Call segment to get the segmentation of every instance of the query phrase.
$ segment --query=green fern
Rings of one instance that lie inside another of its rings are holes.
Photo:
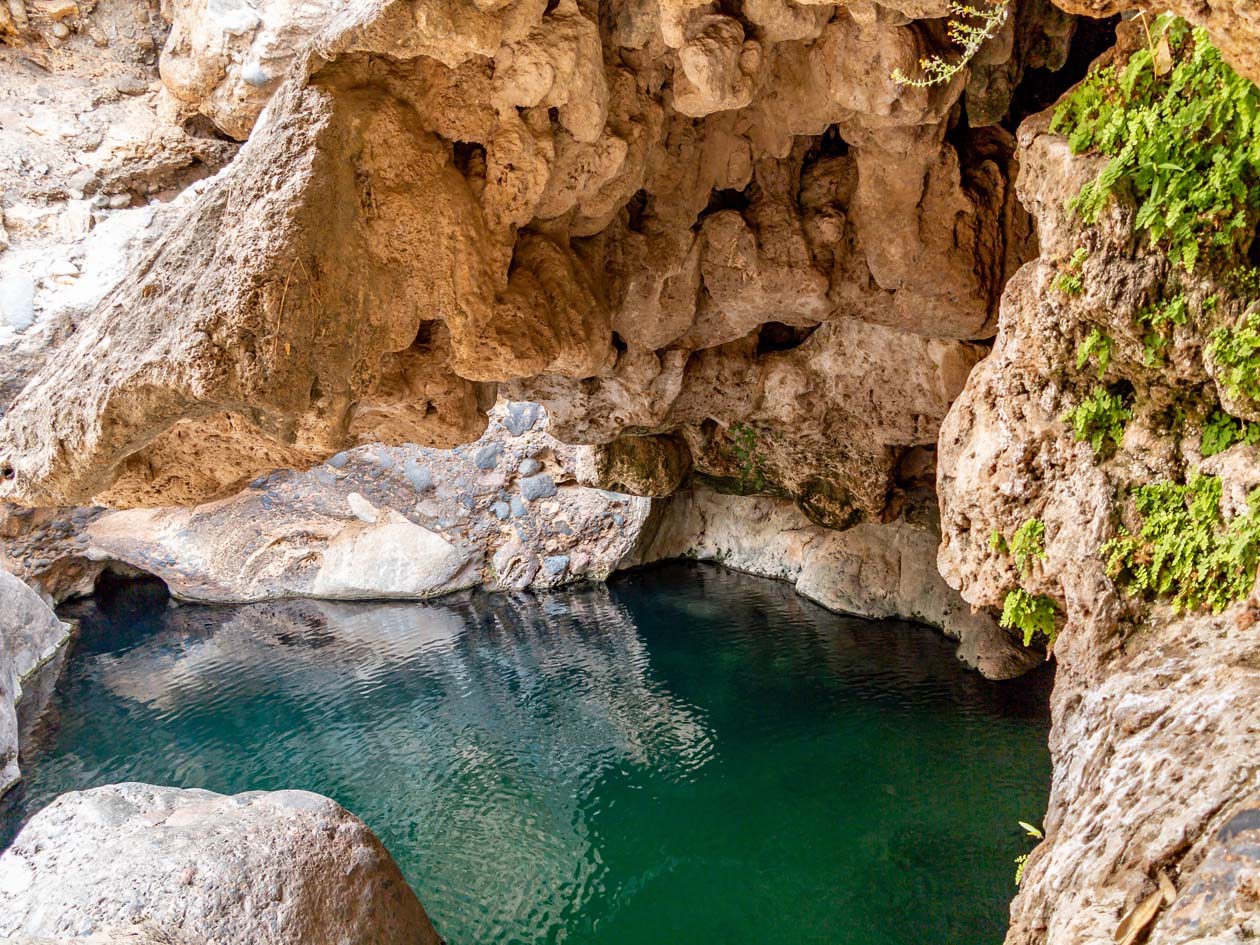
[[[1212,332],[1206,353],[1217,367],[1220,379],[1231,396],[1238,398],[1260,399],[1260,313],[1254,310],[1247,313],[1237,325],[1221,327]]]
[[[1205,459],[1217,454],[1238,443],[1253,445],[1260,443],[1260,424],[1240,420],[1220,410],[1213,412],[1204,423],[1201,434],[1200,452]]]
[[[1247,512],[1225,524],[1220,509],[1222,482],[1215,476],[1194,475],[1186,485],[1163,481],[1138,488],[1135,503],[1142,521],[1137,535],[1124,528],[1101,548],[1109,573],[1133,595],[1170,597],[1173,608],[1179,611],[1208,610],[1218,613],[1231,603],[1248,595],[1253,587],[1260,558],[1260,489],[1253,490],[1247,499]]]
[[[1013,535],[1009,544],[1010,549],[1020,573],[1026,573],[1032,558],[1044,560],[1047,556],[1044,545],[1045,525],[1039,518],[1033,517],[1026,520]]]
[[[1188,300],[1184,294],[1179,294],[1145,307],[1136,316],[1138,324],[1148,329],[1143,341],[1145,364],[1150,367],[1158,366],[1163,360],[1163,350],[1169,343],[1172,327],[1186,324],[1190,313]]]
[[[1040,634],[1052,645],[1057,637],[1055,622],[1056,610],[1053,600],[1043,595],[1033,595],[1019,587],[1006,594],[1000,621],[1000,626],[1016,629],[1022,632],[1024,646],[1030,646],[1035,635]]]
[[[1077,349],[1076,370],[1082,370],[1092,357],[1097,359],[1097,376],[1099,380],[1103,379],[1109,365],[1114,345],[1112,339],[1097,328],[1093,328],[1087,337]]]
[[[1054,281],[1053,288],[1069,296],[1079,295],[1083,291],[1084,285],[1080,274],[1084,263],[1088,259],[1089,253],[1086,248],[1077,248],[1069,260],[1066,269],[1060,273]]]
[[[1166,245],[1170,259],[1192,272],[1204,250],[1234,252],[1254,231],[1260,204],[1260,90],[1227,65],[1202,28],[1191,29],[1183,20],[1162,15],[1154,26],[1160,42],[1134,52],[1126,64],[1095,70],[1058,106],[1050,130],[1066,135],[1073,152],[1095,151],[1112,159],[1069,204],[1087,222],[1096,222],[1109,199],[1122,188],[1131,190],[1137,201],[1136,227],[1147,232],[1152,243]],[[1172,60],[1171,70],[1157,68],[1155,52],[1166,45]]]
[[[1065,413],[1061,419],[1072,426],[1075,439],[1079,441],[1089,441],[1096,455],[1100,456],[1113,444],[1117,445],[1122,441],[1125,426],[1131,415],[1122,397],[1099,385],[1080,404]]]
[[[1026,853],[1017,856],[1014,861],[1016,865],[1015,879],[1015,883],[1018,887],[1022,882],[1025,871],[1028,858],[1030,854]],[[1025,830],[1026,835],[1040,841],[1044,839],[1044,835],[1042,830],[1027,822],[1019,821],[1019,825]]]

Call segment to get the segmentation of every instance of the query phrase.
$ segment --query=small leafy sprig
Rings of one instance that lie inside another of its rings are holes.
[[[923,75],[919,78],[908,77],[899,67],[891,75],[892,80],[900,85],[924,88],[949,82],[971,61],[984,43],[993,37],[1005,23],[1009,15],[1009,0],[1001,0],[983,9],[957,2],[950,3],[950,11],[956,16],[948,21],[948,37],[962,49],[959,58],[951,62],[938,54],[920,60],[919,65]]]
[[[1104,377],[1109,366],[1114,344],[1111,338],[1095,326],[1077,349],[1076,370],[1081,370],[1086,366],[1091,358],[1095,358],[1097,362],[1097,377],[1101,381]]]
[[[1017,886],[1021,884],[1029,854],[1025,853],[1015,857],[1016,868],[1015,877],[1015,883]],[[1025,831],[1026,835],[1040,841],[1044,839],[1044,835],[1042,830],[1033,825],[1019,820],[1019,824]]]
[[[1033,559],[1045,560],[1047,556],[1044,543],[1046,530],[1045,523],[1039,518],[1033,517],[1028,519],[1017,529],[1009,543],[1012,555],[1021,574],[1026,574]]]
[[[1043,595],[1033,595],[1019,587],[1006,594],[999,623],[1001,627],[1018,629],[1022,632],[1024,646],[1030,646],[1036,634],[1042,634],[1052,647],[1057,637],[1055,614],[1056,610],[1053,600]]]

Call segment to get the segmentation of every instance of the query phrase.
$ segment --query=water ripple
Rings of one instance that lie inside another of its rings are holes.
[[[1015,854],[1026,849],[1014,821],[1038,816],[1047,781],[1045,684],[999,687],[963,670],[939,635],[904,624],[860,622],[825,613],[780,585],[710,568],[680,566],[633,574],[612,585],[536,596],[468,594],[428,604],[338,604],[307,601],[231,607],[171,605],[149,585],[131,586],[76,609],[85,633],[60,694],[55,738],[26,766],[28,781],[6,815],[9,828],[63,790],[128,779],[234,791],[299,787],[327,793],[361,816],[382,837],[452,945],[679,942],[772,943],[998,942]]]

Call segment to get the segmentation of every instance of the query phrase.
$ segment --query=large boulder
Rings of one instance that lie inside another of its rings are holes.
[[[233,796],[128,782],[62,795],[28,823],[0,860],[0,936],[70,938],[138,926],[166,936],[158,941],[251,945],[437,945],[441,942],[421,905],[383,845],[362,822],[328,798],[304,791],[252,792]]]
[[[19,779],[18,755],[21,736],[45,704],[70,635],[70,626],[61,622],[38,594],[7,571],[0,570],[0,795]]]

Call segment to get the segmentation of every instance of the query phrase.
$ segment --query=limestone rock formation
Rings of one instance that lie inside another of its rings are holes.
[[[213,942],[225,945],[307,945],[312,942],[438,945],[440,939],[387,851],[363,823],[328,798],[302,791],[253,792],[234,796],[129,783],[64,794],[33,818],[0,858],[0,935],[55,939],[96,934],[108,941],[129,925],[176,943]]]
[[[35,937],[23,935],[15,937],[0,938],[0,945],[186,945],[185,940],[178,939],[156,930],[131,926],[107,930],[82,937],[69,935],[52,937],[40,936]]]
[[[1211,34],[1213,41],[1240,74],[1260,84],[1260,12],[1254,4],[1224,0],[1162,0],[1156,3],[1146,0],[1053,0],[1057,5],[1069,12],[1094,17],[1110,16],[1123,11],[1139,11],[1150,19],[1164,12],[1171,12],[1207,28]]]
[[[1183,273],[1136,229],[1132,194],[1120,193],[1088,227],[1065,206],[1102,167],[1028,113],[1050,101],[1077,22],[1043,0],[1017,0],[1001,30],[953,80],[927,89],[891,81],[935,52],[950,56],[944,0],[698,4],[673,0],[356,0],[298,5],[278,0],[175,4],[158,71],[162,27],[133,0],[28,4],[0,3],[0,175],[6,194],[0,242],[0,499],[19,503],[0,519],[8,563],[57,594],[83,591],[106,563],[132,562],[188,596],[224,600],[304,594],[423,596],[476,582],[539,588],[665,555],[689,554],[784,578],[827,606],[873,615],[911,614],[960,638],[962,655],[991,676],[1015,675],[1045,651],[1021,647],[990,616],[1016,587],[1054,612],[1054,783],[1044,831],[1013,908],[1009,945],[1118,940],[1116,928],[1141,916],[1152,942],[1227,941],[1254,930],[1254,750],[1260,727],[1255,592],[1210,615],[1118,587],[1103,545],[1140,527],[1137,490],[1206,473],[1220,479],[1222,522],[1245,519],[1260,472],[1260,397],[1246,398],[1203,351],[1249,309],[1220,265]],[[1205,26],[1241,73],[1260,81],[1260,15],[1247,2],[1173,0],[1172,7]],[[938,527],[911,483],[939,442],[940,571],[976,613],[955,599],[928,564]],[[581,452],[513,430],[514,416],[486,414],[501,397],[545,405],[554,438],[590,447]],[[1123,430],[1074,428],[1065,416],[1103,394],[1123,405]],[[1054,0],[1063,10],[1095,16],[1155,9],[1144,0]],[[1151,307],[1177,290],[1195,314],[1153,332]],[[1208,450],[1209,411],[1225,412],[1244,443]],[[1236,247],[1244,264],[1258,220],[1244,207]],[[1144,18],[1121,27],[1119,56],[1143,42]],[[1012,555],[1014,535],[1039,522],[1035,551]],[[599,488],[656,497],[635,502]]]
[[[71,627],[59,620],[37,593],[6,571],[0,568],[0,795],[8,790],[19,778],[18,757],[22,742],[49,698],[69,640]]]
[[[1021,268],[1006,287],[994,353],[976,368],[941,429],[938,478],[943,536],[939,562],[944,577],[974,606],[1001,606],[1014,591],[1035,595],[1054,612],[1056,673],[1051,740],[1054,773],[1044,841],[1031,855],[1012,914],[1008,945],[1123,940],[1125,918],[1154,942],[1240,940],[1256,912],[1254,865],[1236,844],[1257,801],[1254,762],[1260,730],[1260,645],[1255,634],[1255,565],[1239,564],[1239,590],[1215,606],[1191,599],[1172,604],[1181,576],[1156,593],[1135,587],[1107,541],[1140,533],[1144,488],[1175,490],[1201,474],[1219,477],[1222,492],[1217,529],[1248,515],[1247,494],[1260,479],[1256,450],[1242,442],[1226,451],[1209,444],[1208,428],[1221,409],[1238,409],[1208,350],[1214,330],[1239,320],[1249,301],[1225,276],[1231,264],[1205,259],[1192,273],[1168,260],[1168,249],[1136,231],[1134,197],[1125,189],[1107,203],[1093,226],[1069,209],[1069,202],[1098,172],[1104,159],[1072,151],[1044,113],[1025,122],[1020,131],[1021,197],[1037,220],[1041,257]],[[1029,523],[1036,523],[1036,548],[1018,561],[1010,542]],[[1185,556],[1200,554],[1205,539],[1183,525],[1174,538]],[[1138,566],[1160,569],[1156,548],[1143,548]],[[1142,33],[1130,30],[1117,55],[1144,45]],[[1106,415],[1076,412],[1091,399]]]
[[[245,143],[237,158],[147,239],[147,255],[65,337],[0,419],[0,495],[26,504],[152,506],[226,496],[271,467],[309,467],[341,449],[371,443],[452,446],[478,436],[496,383],[510,382],[513,398],[547,402],[561,438],[609,444],[628,436],[674,436],[699,472],[798,500],[816,520],[838,525],[882,516],[901,455],[932,440],[945,408],[982,351],[965,341],[991,335],[996,301],[1007,274],[1033,251],[1026,216],[1014,200],[1011,136],[994,125],[1025,66],[1060,63],[1072,29],[1034,3],[987,58],[974,121],[963,126],[965,82],[929,91],[895,85],[889,76],[942,42],[935,29],[907,18],[943,15],[945,4],[907,4],[903,15],[872,8],[751,4],[742,17],[667,3],[549,6],[530,0],[475,7],[421,0],[380,5],[362,2],[320,10],[284,4],[179,7],[162,57],[163,113],[192,123],[208,118]],[[732,475],[746,460],[749,428],[760,442],[758,475]],[[812,408],[806,423],[793,416],[800,401]]]
[[[481,584],[497,589],[545,588],[582,580],[603,580],[633,553],[650,511],[650,500],[586,487],[575,480],[588,450],[564,445],[549,435],[546,413],[533,403],[505,403],[494,409],[486,434],[470,445],[453,450],[373,446],[338,454],[314,470],[299,473],[279,470],[258,479],[234,497],[194,507],[113,511],[82,509],[39,515],[10,510],[11,536],[0,544],[0,560],[56,596],[87,592],[103,567],[129,566],[162,578],[177,597],[206,601],[247,601],[304,596],[332,599],[422,599]]]

